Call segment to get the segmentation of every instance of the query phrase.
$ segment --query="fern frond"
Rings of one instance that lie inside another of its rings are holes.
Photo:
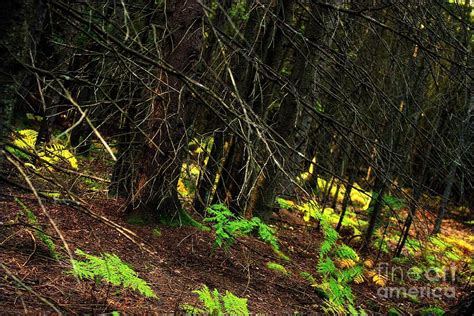
[[[317,266],[317,270],[319,273],[326,274],[330,274],[328,275],[335,273],[337,269],[333,261],[328,257],[323,261],[320,261]]]
[[[333,315],[342,316],[346,315],[346,311],[344,305],[342,305],[330,300],[325,300],[323,304],[322,309],[325,315]]]
[[[60,256],[56,249],[56,245],[52,239],[49,235],[45,233],[43,229],[39,223],[37,218],[33,211],[28,208],[21,200],[15,197],[16,203],[20,206],[22,211],[26,218],[28,223],[35,228],[34,234],[40,239],[47,248],[49,253],[52,258],[58,260]]]
[[[360,265],[356,265],[356,266],[343,270],[337,275],[345,281],[343,282],[349,282],[358,277],[363,275],[363,267]]]
[[[350,259],[338,259],[337,261],[336,259],[336,263],[338,267],[338,268],[342,269],[343,268],[348,268],[353,267],[357,264],[356,263],[354,260]]]
[[[348,246],[344,244],[336,248],[335,256],[342,259],[350,259],[354,261],[359,261],[359,257],[355,250],[349,246]]]
[[[385,286],[387,282],[387,278],[384,276],[379,274],[375,274],[372,278],[372,281],[377,285],[383,287]]]
[[[329,240],[324,240],[322,244],[321,243],[320,253],[320,257],[322,257],[329,253],[332,248],[332,247],[334,243]]]
[[[364,266],[368,268],[372,268],[374,264],[373,260],[372,259],[368,259],[364,261]]]
[[[364,280],[363,275],[359,275],[355,277],[354,277],[353,281],[355,282],[353,283],[360,284],[364,282]]]
[[[219,316],[224,315],[249,315],[246,298],[240,298],[233,294],[232,292],[228,291],[222,296],[216,288],[211,292],[209,288],[205,285],[200,289],[195,290],[192,292],[198,294],[199,299],[203,305],[202,309],[196,307],[189,304],[181,305],[181,308],[187,313],[194,315],[200,314],[215,315]]]
[[[206,210],[209,215],[203,221],[212,223],[215,231],[215,240],[214,247],[224,247],[225,250],[234,243],[237,237],[249,235],[253,233],[261,240],[270,245],[275,252],[281,257],[288,261],[289,258],[281,252],[274,230],[263,222],[257,217],[255,217],[249,220],[235,216],[224,204],[216,204],[211,206]]]
[[[248,307],[247,306],[247,299],[245,298],[239,298],[229,291],[226,291],[226,293],[222,298],[223,303],[226,315],[249,315]]]
[[[104,280],[116,286],[120,286],[138,291],[143,295],[147,297],[156,298],[156,295],[146,281],[138,277],[137,273],[117,256],[114,254],[105,253],[100,256],[95,256],[88,254],[78,248],[75,253],[88,259],[84,261],[73,260],[73,268],[71,273],[81,279]]]
[[[198,294],[199,298],[203,304],[206,312],[210,314],[217,315],[222,315],[223,313],[222,308],[220,303],[219,294],[217,289],[215,289],[211,292],[207,286],[203,285],[202,289],[195,290],[192,292]]]

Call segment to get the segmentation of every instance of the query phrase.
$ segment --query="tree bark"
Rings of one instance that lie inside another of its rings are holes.
[[[177,215],[181,211],[181,207],[177,192],[177,183],[180,173],[184,151],[187,147],[185,132],[185,116],[187,103],[191,101],[192,97],[178,77],[172,74],[161,72],[159,75],[161,80],[149,112],[149,134],[141,154],[134,187],[134,192],[131,193],[127,209],[129,213],[137,212],[149,219],[154,220],[163,215]],[[171,32],[168,45],[164,50],[165,60],[178,71],[185,75],[192,74],[201,46],[201,20],[203,16],[203,9],[199,0],[179,1],[175,0],[168,4],[170,11],[168,11],[167,26]]]

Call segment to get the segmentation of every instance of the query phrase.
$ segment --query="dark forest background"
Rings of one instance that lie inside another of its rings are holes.
[[[474,105],[472,87],[472,6],[469,1],[400,1],[344,0],[322,1],[291,0],[227,1],[170,0],[104,1],[5,0],[0,2],[0,131],[2,181],[44,190],[40,183],[48,183],[48,189],[62,193],[62,201],[83,203],[81,190],[74,184],[73,177],[88,174],[90,179],[106,183],[107,198],[121,201],[118,212],[126,217],[138,217],[149,223],[158,223],[163,217],[183,220],[187,218],[203,219],[211,205],[224,204],[232,213],[248,219],[256,216],[267,222],[280,210],[279,198],[302,202],[312,200],[339,213],[339,230],[347,208],[355,203],[351,198],[357,191],[368,204],[367,225],[361,235],[360,250],[369,252],[375,235],[387,217],[397,216],[399,236],[392,254],[399,257],[419,217],[430,220],[422,227],[428,235],[439,233],[447,215],[465,221],[471,219],[474,206]],[[63,164],[41,159],[41,152],[60,143],[79,161],[78,167],[62,154]],[[101,147],[105,174],[91,174],[84,160]],[[31,150],[14,143],[25,129],[36,131]],[[405,213],[401,216],[386,197],[405,201]],[[15,150],[30,156],[29,162],[44,169],[27,168]]]

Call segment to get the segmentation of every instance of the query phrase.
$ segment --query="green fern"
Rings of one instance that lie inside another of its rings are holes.
[[[214,315],[218,316],[225,315],[249,315],[246,298],[239,298],[230,291],[226,291],[224,295],[220,294],[216,288],[212,291],[205,285],[200,289],[192,291],[197,294],[204,308],[199,308],[190,304],[184,304],[180,307],[188,314],[194,315],[203,314]]]
[[[46,234],[41,226],[38,222],[38,220],[35,214],[19,199],[15,198],[16,203],[21,207],[23,213],[27,219],[28,224],[29,224],[35,228],[34,233],[43,243],[47,248],[50,255],[53,259],[58,260],[60,257],[55,245],[53,241],[50,236]]]
[[[339,246],[338,246],[335,251],[335,256],[339,258],[347,259],[351,259],[357,261],[359,260],[359,257],[355,250],[349,246],[343,244]]]
[[[247,299],[245,298],[239,298],[229,291],[226,291],[226,293],[222,298],[223,303],[225,312],[229,315],[249,315],[249,313],[247,303]]]
[[[32,157],[26,153],[36,153],[41,160],[51,164],[56,164],[62,162],[67,162],[74,169],[78,169],[78,162],[75,156],[64,145],[57,142],[52,144],[46,145],[38,151],[35,151],[36,140],[39,132],[29,129],[25,129],[17,132],[12,135],[13,140],[12,144],[14,147],[6,145],[7,151],[21,159],[30,161]]]
[[[310,201],[302,205],[297,205],[291,201],[279,198],[275,201],[283,208],[294,208],[303,212],[305,221],[312,219],[319,221],[322,233],[324,238],[320,246],[319,253],[319,260],[316,269],[322,276],[321,282],[317,285],[314,279],[310,274],[304,273],[299,273],[302,277],[309,281],[311,285],[322,291],[327,298],[323,307],[323,311],[330,314],[341,315],[345,315],[348,313],[355,315],[366,314],[363,309],[356,310],[353,304],[354,300],[350,284],[350,282],[363,280],[363,266],[357,253],[354,249],[342,243],[338,242],[339,235],[332,225],[338,223],[340,215],[335,213],[333,209],[328,208],[324,209],[314,201]],[[364,223],[355,219],[355,213],[352,219],[346,216],[346,221],[343,226],[350,226],[355,233]]]
[[[338,276],[340,280],[346,283],[352,282],[353,280],[363,276],[364,271],[362,265],[356,265],[356,266],[341,270]]]
[[[220,295],[217,289],[215,289],[211,292],[205,284],[202,289],[193,291],[193,293],[199,294],[198,295],[200,300],[205,308],[204,310],[205,314],[206,312],[213,315],[222,315],[223,311],[219,297]]]
[[[215,231],[215,236],[214,249],[217,247],[227,249],[234,243],[237,237],[254,234],[261,240],[270,245],[275,252],[281,257],[288,261],[289,259],[280,249],[278,241],[272,228],[262,222],[259,218],[255,217],[249,220],[235,216],[224,204],[214,204],[207,209],[208,216],[203,221],[213,223],[213,227]]]
[[[326,274],[329,275],[333,274],[337,272],[337,269],[333,261],[328,257],[327,256],[324,260],[320,260],[318,264],[317,265],[317,271],[322,274]]]
[[[337,240],[339,236],[338,233],[332,226],[329,222],[326,216],[322,215],[320,219],[320,222],[322,229],[324,237],[324,240],[321,246],[320,253],[320,257],[322,257],[329,253],[329,252],[333,247],[336,243]]]
[[[422,309],[420,314],[424,316],[429,316],[433,315],[437,316],[441,316],[445,314],[445,311],[441,308],[436,306],[434,307],[430,307]]]
[[[156,295],[146,281],[138,277],[137,273],[117,256],[114,254],[105,253],[98,257],[88,254],[78,248],[75,254],[85,257],[87,261],[81,261],[73,260],[73,268],[71,273],[81,279],[91,279],[97,282],[104,280],[116,286],[120,286],[138,291],[143,295],[147,297],[156,298]]]
[[[321,245],[319,253],[319,261],[317,265],[317,270],[322,276],[322,281],[319,286],[325,293],[328,297],[323,308],[323,312],[338,315],[344,315],[348,314],[357,315],[365,313],[361,308],[358,312],[354,305],[354,297],[349,283],[357,278],[361,278],[363,274],[363,267],[359,262],[359,257],[355,250],[347,245],[343,244],[338,244],[338,233],[332,226],[330,216],[326,214],[316,213],[315,218],[319,219],[324,239]],[[336,266],[335,261],[340,262],[340,267]]]

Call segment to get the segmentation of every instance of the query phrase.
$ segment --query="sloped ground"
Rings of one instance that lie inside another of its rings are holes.
[[[277,261],[276,257],[267,245],[250,238],[243,239],[228,252],[220,250],[212,251],[212,234],[190,227],[173,228],[159,227],[161,235],[157,236],[152,233],[151,227],[140,227],[128,225],[115,212],[119,203],[112,201],[95,201],[94,211],[102,214],[124,226],[130,228],[151,245],[157,254],[151,254],[140,249],[133,243],[111,228],[69,207],[52,204],[45,204],[73,251],[78,248],[93,254],[105,252],[117,254],[122,260],[132,265],[142,278],[147,280],[159,297],[159,300],[147,299],[134,292],[78,280],[68,274],[69,264],[65,259],[58,262],[49,258],[46,248],[37,240],[33,240],[30,233],[32,229],[20,225],[8,226],[21,211],[11,196],[17,196],[35,211],[36,205],[31,195],[16,192],[11,188],[3,188],[0,203],[0,239],[0,261],[35,292],[66,312],[73,313],[102,313],[116,310],[132,314],[176,312],[181,304],[196,302],[196,295],[191,292],[204,284],[222,291],[228,290],[239,296],[248,298],[250,311],[265,313],[279,312],[290,313],[295,311],[310,312],[313,306],[321,301],[311,287],[307,286],[302,279],[284,277],[265,268],[264,263],[270,260]],[[35,296],[20,288],[9,278],[2,278],[0,282],[0,309],[2,314],[35,313],[54,311]],[[40,222],[46,223],[46,217],[39,215]],[[314,259],[308,257],[308,264]]]
[[[263,314],[283,313],[288,314],[298,312],[306,314],[315,313],[322,302],[315,289],[298,275],[305,270],[314,274],[317,261],[318,245],[322,238],[321,233],[313,228],[305,227],[294,217],[283,216],[277,223],[278,236],[283,251],[293,259],[288,263],[278,258],[268,246],[253,238],[242,238],[228,251],[212,250],[213,236],[211,232],[204,232],[192,227],[173,228],[164,226],[151,227],[130,225],[124,221],[119,211],[121,202],[104,198],[88,200],[94,211],[132,230],[147,242],[156,253],[150,253],[143,250],[113,229],[70,207],[51,203],[44,204],[73,251],[78,248],[95,255],[105,252],[117,254],[122,260],[130,264],[152,287],[160,299],[148,299],[135,292],[89,281],[80,281],[68,273],[70,267],[65,251],[61,251],[63,258],[59,262],[49,258],[46,247],[34,236],[32,228],[18,223],[20,209],[13,197],[18,197],[36,213],[41,223],[47,223],[46,217],[41,213],[33,196],[0,183],[0,261],[29,288],[30,292],[21,287],[3,272],[0,281],[0,310],[2,315],[19,314],[37,314],[55,311],[37,297],[39,296],[48,300],[65,313],[91,313],[96,314],[117,311],[133,314],[179,312],[181,303],[195,304],[197,297],[191,292],[204,284],[221,292],[232,291],[236,296],[248,298],[250,312]],[[448,308],[472,289],[468,287],[458,290],[454,299],[416,302],[409,298],[384,300],[377,296],[378,286],[366,282],[352,287],[357,300],[355,305],[374,312],[385,312],[395,305],[405,312],[418,312],[420,307],[436,305]],[[286,275],[267,269],[265,264],[270,261],[277,262],[285,266],[290,274]],[[466,227],[447,221],[451,234],[473,234]],[[53,230],[46,229],[54,237]],[[57,238],[56,245],[62,245]]]

